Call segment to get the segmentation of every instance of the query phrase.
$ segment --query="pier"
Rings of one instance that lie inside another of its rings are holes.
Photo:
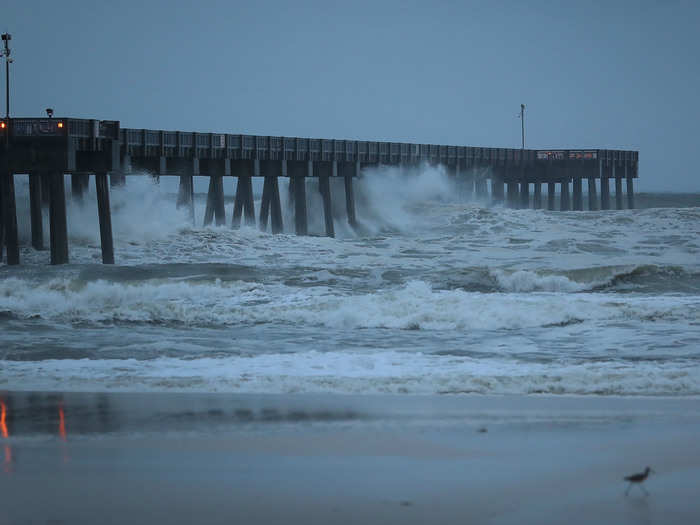
[[[0,120],[0,255],[5,250],[7,265],[20,264],[14,176],[28,174],[32,247],[38,250],[44,249],[42,207],[49,207],[49,244],[51,265],[69,263],[66,209],[65,174],[70,175],[70,191],[74,200],[84,199],[91,174],[95,180],[103,264],[115,263],[109,198],[110,186],[126,184],[126,176],[179,176],[177,206],[186,208],[194,221],[194,175],[210,177],[203,225],[227,223],[223,189],[228,179],[235,180],[235,199],[230,221],[233,228],[244,224],[279,233],[283,231],[279,177],[289,178],[289,196],[294,212],[294,231],[299,235],[307,235],[308,213],[323,213],[326,235],[334,237],[334,229],[330,177],[344,179],[345,215],[351,228],[357,225],[353,182],[369,169],[384,165],[405,167],[408,172],[424,164],[442,167],[455,180],[463,198],[512,207],[568,211],[611,210],[611,178],[614,182],[615,209],[634,208],[634,179],[638,177],[638,151],[596,149],[546,150],[495,148],[406,143],[170,131],[121,128],[119,121],[64,118],[16,118]],[[322,210],[307,209],[307,179],[317,178],[323,205]],[[253,197],[252,177],[264,178],[262,198],[257,217]],[[584,180],[587,188],[587,203],[583,193]]]

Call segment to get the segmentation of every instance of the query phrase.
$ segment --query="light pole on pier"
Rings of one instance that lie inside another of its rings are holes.
[[[6,64],[6,118],[9,119],[10,111],[10,82],[9,65],[13,61],[10,57],[11,51],[9,46],[9,42],[12,37],[9,33],[4,33],[1,37],[4,44],[4,49],[1,55],[4,55]]]
[[[521,148],[524,149],[525,147],[525,122],[524,118],[525,110],[525,105],[521,104],[520,118],[521,120],[521,128],[522,144]]]

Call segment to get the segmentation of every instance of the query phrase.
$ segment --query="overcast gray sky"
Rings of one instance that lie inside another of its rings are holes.
[[[396,141],[519,148],[520,141],[519,103],[526,103],[527,148],[619,148],[640,150],[640,190],[700,191],[700,174],[697,168],[700,131],[700,1],[485,2],[337,1],[143,1],[7,0],[0,13],[0,28],[13,34],[12,113],[18,116],[40,116],[46,106],[53,106],[58,116],[120,120],[124,127]]]

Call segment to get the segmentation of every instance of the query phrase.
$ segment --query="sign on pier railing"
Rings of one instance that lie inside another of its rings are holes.
[[[537,160],[595,160],[598,158],[598,154],[597,150],[538,150],[536,156]]]

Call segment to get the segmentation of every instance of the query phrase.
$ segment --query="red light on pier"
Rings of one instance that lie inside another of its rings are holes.
[[[63,123],[59,121],[57,125],[59,129],[63,128]]]
[[[0,121],[0,129],[5,129],[7,125],[6,122],[2,121],[1,123]]]

